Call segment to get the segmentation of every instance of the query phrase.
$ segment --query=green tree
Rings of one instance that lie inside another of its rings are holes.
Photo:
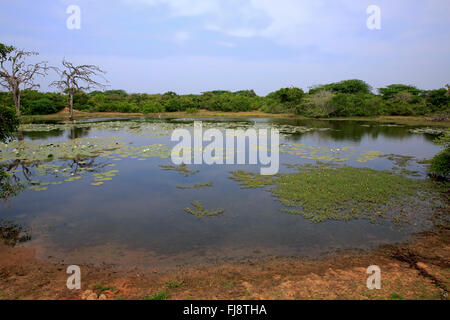
[[[313,94],[319,91],[330,91],[334,93],[354,94],[361,93],[368,94],[372,92],[372,87],[367,83],[362,80],[354,79],[346,80],[335,83],[328,84],[324,85],[321,85],[310,88],[309,94]]]
[[[378,90],[381,95],[386,99],[392,99],[402,92],[406,92],[414,96],[418,96],[423,93],[423,91],[414,86],[410,85],[398,84],[393,84],[383,88],[379,88]]]
[[[16,131],[19,124],[19,121],[13,108],[0,105],[0,141],[6,142],[13,137]],[[12,183],[10,176],[4,171],[3,167],[0,166],[0,198],[5,200],[12,196],[16,195],[21,189],[21,187]]]

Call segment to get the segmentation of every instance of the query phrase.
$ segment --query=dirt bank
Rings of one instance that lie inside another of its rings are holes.
[[[186,117],[205,118],[279,118],[302,119],[309,119],[305,117],[293,114],[272,114],[259,111],[243,112],[225,112],[202,110],[196,113],[174,112],[167,113],[149,114],[145,115],[140,113],[126,113],[104,112],[83,112],[74,110],[74,119],[79,120],[105,118],[114,118],[123,117],[132,118],[145,116],[151,118],[182,118]],[[372,121],[412,125],[421,125],[450,127],[450,121],[436,121],[432,118],[422,116],[418,117],[410,116],[381,116],[377,117],[360,117],[338,118],[315,119],[318,120],[349,120]],[[47,120],[60,121],[69,120],[69,110],[64,110],[58,113],[48,115],[26,116],[22,117],[24,122],[43,121]]]
[[[226,263],[178,268],[162,273],[157,270],[119,269],[112,266],[81,266],[82,290],[67,290],[66,285],[67,276],[65,264],[57,264],[35,259],[35,249],[22,247],[14,248],[0,245],[0,299],[82,299],[91,298],[104,294],[101,298],[114,299],[143,299],[147,297],[169,299],[448,299],[448,292],[450,284],[450,229],[440,229],[419,234],[410,242],[395,246],[385,246],[371,252],[346,252],[313,260],[294,258],[275,258],[235,263]],[[371,265],[378,265],[381,269],[382,290],[368,290],[366,286],[367,275],[366,268]]]

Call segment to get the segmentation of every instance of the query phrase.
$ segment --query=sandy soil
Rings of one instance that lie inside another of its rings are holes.
[[[176,268],[164,272],[133,268],[126,269],[105,265],[96,266],[88,265],[81,266],[81,290],[69,290],[66,286],[67,275],[66,271],[67,265],[35,259],[35,249],[22,247],[11,248],[0,244],[0,299],[93,299],[99,297],[109,299],[143,299],[150,294],[164,292],[172,299],[382,299],[448,299],[448,292],[450,285],[450,229],[440,229],[419,234],[409,242],[394,246],[385,246],[370,252],[345,252],[313,260],[296,258],[279,258],[263,259],[238,263],[225,263]],[[365,271],[369,265],[378,265],[381,269],[381,290],[367,290],[366,283],[368,276]]]

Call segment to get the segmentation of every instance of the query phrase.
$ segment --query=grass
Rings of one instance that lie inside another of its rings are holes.
[[[224,211],[224,209],[218,209],[214,211],[210,211],[205,209],[201,203],[197,201],[194,201],[190,204],[192,204],[194,208],[193,209],[189,208],[185,208],[185,211],[197,217],[201,218],[211,216],[216,216],[222,214]]]
[[[313,222],[323,222],[329,220],[341,220],[345,221],[362,217],[369,218],[372,222],[379,217],[392,216],[397,224],[403,220],[403,211],[409,208],[419,209],[432,190],[432,183],[426,180],[410,179],[402,175],[387,171],[379,171],[367,168],[357,168],[344,166],[333,168],[328,168],[320,167],[301,167],[297,173],[281,174],[276,177],[266,177],[243,171],[232,172],[231,179],[239,181],[242,187],[251,188],[263,187],[273,185],[269,191],[284,205],[290,208],[281,210],[290,214],[301,215]]]
[[[402,295],[401,295],[397,293],[391,293],[389,297],[392,299],[400,300],[403,299]]]
[[[144,296],[144,300],[166,300],[170,299],[171,295],[164,291],[161,291],[154,294],[150,294],[145,297]]]
[[[105,291],[116,291],[116,288],[111,286],[103,285],[103,283],[99,283],[94,285],[93,290],[96,291],[97,294],[100,294],[104,292]]]
[[[178,288],[184,285],[184,281],[182,279],[181,281],[175,280],[171,280],[167,282],[166,283],[166,287],[170,289]]]

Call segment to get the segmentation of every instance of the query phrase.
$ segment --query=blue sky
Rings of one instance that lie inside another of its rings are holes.
[[[97,64],[105,70],[112,89],[124,89],[130,92],[160,92],[195,93],[217,89],[232,90],[253,89],[262,96],[281,87],[296,86],[307,90],[308,86],[355,78],[363,79],[376,88],[395,83],[413,84],[424,89],[439,88],[450,82],[450,1],[446,0],[267,0],[69,0],[65,1],[45,0],[15,0],[3,2],[0,11],[0,42],[40,52],[40,59],[49,61],[51,65],[58,65],[63,57],[78,64]],[[66,26],[67,15],[66,10],[69,5],[78,5],[81,10],[81,30],[69,30]],[[381,30],[369,30],[365,23],[369,16],[365,11],[370,4],[381,8]],[[50,75],[45,79],[39,79],[42,90],[48,90],[47,85],[56,75]]]

